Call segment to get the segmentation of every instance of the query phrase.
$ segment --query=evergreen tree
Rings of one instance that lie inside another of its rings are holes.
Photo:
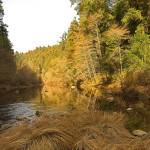
[[[12,45],[8,38],[8,33],[6,27],[8,26],[4,24],[3,21],[3,17],[4,13],[2,5],[2,1],[0,1],[0,73],[1,71],[0,76],[0,83],[5,83],[9,84],[13,82],[16,69],[15,62],[13,54]]]

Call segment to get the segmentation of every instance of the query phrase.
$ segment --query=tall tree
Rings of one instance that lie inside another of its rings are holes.
[[[114,39],[114,41],[116,45],[116,47],[114,47],[112,55],[111,54],[110,59],[113,57],[115,57],[115,54],[119,59],[119,61],[120,71],[118,72],[122,73],[122,68],[123,70],[122,65],[122,52],[121,45],[123,41],[124,40],[129,39],[129,31],[124,27],[118,27],[117,25],[113,25],[111,29],[107,31],[107,35]]]
[[[2,1],[0,1],[0,73],[1,71],[0,76],[0,83],[7,83],[12,82],[12,81],[14,77],[16,67],[15,66],[15,62],[13,54],[12,45],[9,39],[8,40],[8,35],[7,28],[6,30],[7,25],[3,23],[3,19],[4,13],[2,5]]]

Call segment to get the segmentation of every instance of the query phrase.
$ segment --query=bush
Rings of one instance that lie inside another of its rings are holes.
[[[146,69],[141,69],[129,71],[127,72],[123,80],[123,86],[124,88],[128,88],[132,86],[146,86],[150,87],[150,68],[144,68]]]

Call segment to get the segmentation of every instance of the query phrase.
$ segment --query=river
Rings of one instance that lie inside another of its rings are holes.
[[[9,93],[6,93],[0,96],[0,120],[4,126],[4,124],[11,124],[22,123],[15,118],[22,117],[28,118],[32,120],[34,117],[37,110],[48,113],[48,114],[66,112],[75,109],[91,110],[98,111],[102,110],[111,114],[115,112],[122,113],[128,118],[126,122],[126,127],[130,132],[136,129],[140,129],[145,131],[150,132],[150,100],[125,99],[120,96],[113,96],[114,99],[112,103],[106,100],[111,95],[107,95],[101,90],[95,90],[79,91],[76,89],[54,87],[46,86],[43,87],[35,87],[27,89],[23,89],[19,91],[19,93],[13,91]],[[133,110],[126,110],[130,108]]]

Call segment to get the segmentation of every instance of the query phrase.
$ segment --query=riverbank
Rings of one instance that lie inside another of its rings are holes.
[[[132,98],[141,99],[150,100],[150,87],[148,86],[139,86],[141,85],[132,86],[132,85],[128,87],[125,86],[120,84],[121,83],[114,83],[109,85],[108,85],[106,89],[107,89],[107,94],[117,95],[121,95],[125,97]]]
[[[12,91],[13,91],[17,93],[20,91],[18,90],[24,89],[31,88],[35,86],[43,86],[43,84],[39,84],[35,85],[31,84],[25,85],[20,85],[16,86],[14,85],[0,84],[0,94],[8,93]]]
[[[150,150],[150,140],[149,136],[141,138],[133,136],[129,131],[124,128],[124,124],[127,118],[121,114],[117,113],[110,114],[102,112],[94,112],[86,111],[82,112],[76,111],[71,111],[67,113],[55,114],[49,116],[44,114],[40,117],[35,119],[32,124],[23,123],[22,125],[17,125],[5,131],[1,132],[0,137],[0,149],[5,150],[15,149],[34,150],[48,149],[55,150],[64,150],[68,149],[79,150],[100,150],[111,149],[118,150],[116,149],[129,150],[127,149],[134,150]]]

